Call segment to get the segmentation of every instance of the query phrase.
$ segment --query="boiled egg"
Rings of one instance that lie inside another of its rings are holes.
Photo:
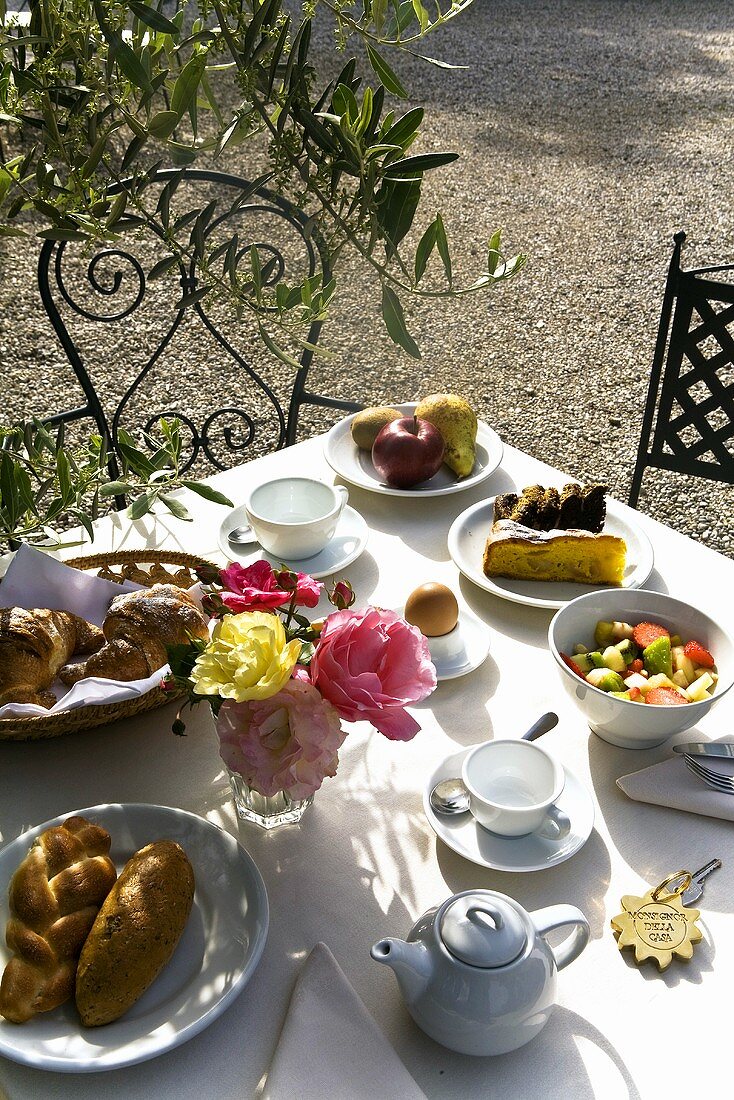
[[[426,582],[414,590],[407,599],[404,614],[405,618],[410,624],[414,625],[427,637],[438,637],[450,633],[456,626],[459,614],[458,602],[453,592],[446,586],[437,582]]]

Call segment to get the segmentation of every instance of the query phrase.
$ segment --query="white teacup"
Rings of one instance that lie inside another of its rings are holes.
[[[295,477],[272,480],[254,489],[245,504],[247,518],[261,546],[270,554],[285,562],[296,561],[314,556],[324,549],[334,535],[341,515],[348,498],[348,490],[341,486],[333,486],[314,479]]]
[[[462,779],[469,793],[471,812],[480,825],[502,836],[523,836],[540,830],[547,821],[556,836],[567,829],[568,821],[555,805],[565,786],[565,773],[563,767],[538,745],[526,740],[498,739],[477,746],[466,755],[462,769]]]

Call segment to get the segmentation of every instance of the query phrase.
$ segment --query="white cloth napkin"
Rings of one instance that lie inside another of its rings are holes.
[[[3,607],[46,608],[69,611],[101,627],[112,599],[122,591],[132,591],[143,587],[130,581],[120,584],[102,579],[67,565],[23,543],[10,565],[0,585],[0,603]],[[135,698],[143,694],[159,683],[169,667],[165,666],[145,679],[125,682],[91,677],[81,681],[69,688],[57,681],[52,686],[58,700],[50,710],[33,704],[10,703],[0,707],[0,718],[37,716],[64,712],[92,704],[107,704]]]
[[[734,821],[734,795],[720,793],[709,788],[688,769],[681,754],[673,754],[671,758],[634,773],[619,777],[616,785],[631,799],[708,816]],[[713,768],[729,773],[731,762],[726,759],[704,758],[703,763]]]
[[[320,942],[312,950],[298,978],[264,1090],[264,1100],[347,1100],[425,1100],[425,1094],[420,1090],[356,993],[326,945]]]

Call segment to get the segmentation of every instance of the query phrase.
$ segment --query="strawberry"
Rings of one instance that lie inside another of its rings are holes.
[[[582,679],[585,679],[585,674],[577,663],[570,657],[564,653],[560,653],[561,658],[570,670]]]
[[[633,631],[633,639],[636,645],[643,650],[659,637],[666,636],[670,637],[670,632],[664,627],[656,623],[646,622],[642,622],[635,627]]]
[[[642,673],[644,670],[644,665],[642,660],[638,658],[631,662],[629,666],[629,671],[635,673]]]
[[[630,700],[637,702],[644,702],[641,690],[637,687],[630,687],[629,692]]]
[[[696,666],[707,668],[713,668],[715,664],[712,654],[707,650],[697,641],[691,640],[684,646],[684,653]]]
[[[685,704],[689,701],[683,695],[673,688],[663,687],[657,687],[647,692],[646,701],[648,704],[659,705],[672,705]]]

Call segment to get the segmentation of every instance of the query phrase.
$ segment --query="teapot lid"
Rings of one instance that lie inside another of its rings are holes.
[[[481,968],[498,968],[509,964],[523,952],[527,942],[527,931],[519,912],[506,898],[490,891],[479,891],[458,895],[445,909],[440,922],[439,934],[450,953],[466,964]]]

